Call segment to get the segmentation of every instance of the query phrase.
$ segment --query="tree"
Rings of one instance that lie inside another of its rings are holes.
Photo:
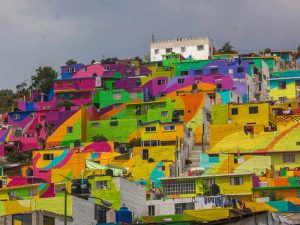
[[[295,53],[295,59],[299,59],[300,57],[300,45],[299,47],[298,45],[297,50]]]
[[[36,68],[36,75],[31,76],[32,85],[29,87],[37,91],[39,91],[45,94],[47,94],[49,91],[53,86],[53,80],[58,77],[56,76],[58,75],[56,71],[51,68],[53,67],[47,66],[43,67],[39,67],[37,70]]]
[[[119,59],[115,57],[111,57],[113,58],[106,58],[101,60],[101,64],[115,64],[120,61],[119,60]]]
[[[67,110],[70,110],[72,106],[76,106],[77,105],[72,102],[72,101],[65,99],[66,100],[62,100],[58,105],[57,103],[56,108],[59,108],[64,107],[66,111]]]
[[[22,83],[16,85],[16,92],[15,94],[17,99],[19,99],[23,97],[28,93],[27,84],[24,80],[23,82],[20,82]]]
[[[43,127],[43,125],[39,123],[38,122],[35,126],[35,130],[37,134],[37,137],[40,137],[40,133]]]
[[[97,135],[93,137],[92,140],[94,142],[99,142],[108,141],[108,140],[105,136],[101,135]]]
[[[239,53],[233,50],[235,48],[229,43],[231,42],[226,42],[222,48],[218,50],[218,53],[221,54],[232,54]]]
[[[70,59],[64,64],[68,65],[72,65],[77,64],[77,61],[73,59]]]
[[[1,98],[0,105],[0,113],[6,113],[12,110],[10,109],[13,107],[14,107],[16,102],[15,101],[14,92],[12,90],[8,89],[4,89],[0,90],[0,100]]]

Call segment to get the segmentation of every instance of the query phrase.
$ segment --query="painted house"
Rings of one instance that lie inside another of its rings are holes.
[[[208,37],[206,38],[201,38],[194,37],[196,38],[179,38],[172,40],[156,40],[154,39],[151,44],[150,49],[151,61],[162,61],[162,56],[166,54],[173,53],[179,53],[183,55],[183,57],[187,58],[190,57],[194,59],[208,59],[212,57],[214,47],[213,46],[212,39],[211,41]]]
[[[96,89],[97,91],[93,99],[93,103],[97,109],[104,109],[107,107],[113,107],[114,105],[118,105],[129,102],[134,101],[142,100],[142,93],[140,92],[130,92],[123,89],[103,90],[105,89]],[[108,110],[102,110],[105,112]]]
[[[208,196],[215,194],[210,192],[214,191],[212,190],[206,191],[204,186],[211,186],[215,183],[219,188],[219,193],[215,193],[222,195],[235,196],[238,198],[250,198],[252,193],[251,190],[253,186],[253,175],[250,173],[242,173],[238,174],[223,174],[215,175],[197,176],[193,176],[170,178],[161,178],[162,188],[162,192],[165,198],[178,198],[191,197],[204,196],[208,194]]]
[[[288,71],[273,72],[271,73],[270,80],[270,96],[272,100],[277,100],[283,102],[288,100],[289,99],[299,99],[300,97],[300,70],[286,70]]]

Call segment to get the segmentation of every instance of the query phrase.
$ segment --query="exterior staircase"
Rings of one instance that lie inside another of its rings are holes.
[[[189,153],[189,158],[192,162],[188,167],[188,168],[199,167],[200,155],[202,152],[202,146],[195,145]]]

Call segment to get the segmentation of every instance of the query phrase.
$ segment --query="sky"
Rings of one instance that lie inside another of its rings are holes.
[[[300,0],[294,0],[84,0],[0,0],[1,4],[0,11],[0,64],[1,68],[0,79],[0,89],[8,88],[13,90],[17,84],[28,79],[35,74],[35,68],[48,65],[59,71],[61,66],[70,58],[86,64],[90,63],[93,59],[98,60],[105,57],[129,57],[142,56],[149,53],[150,44],[152,34],[157,39],[170,39],[178,37],[199,36],[205,36],[209,35],[212,39],[216,48],[220,48],[226,41],[230,41],[236,50],[249,51],[264,49],[268,47],[272,49],[296,49],[300,44]]]

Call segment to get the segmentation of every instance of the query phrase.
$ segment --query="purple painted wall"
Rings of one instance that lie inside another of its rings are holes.
[[[143,91],[145,95],[147,89],[149,95],[155,96],[155,97],[159,95],[159,93],[164,92],[164,90],[168,84],[168,78],[166,77],[157,77],[159,78],[155,78],[149,81],[143,85]],[[158,82],[163,80],[164,84],[161,83],[163,82]]]
[[[117,80],[115,83],[115,89],[123,89],[127,91],[128,92],[140,92],[142,91],[142,87],[139,84],[141,83],[140,78],[129,78],[125,79]]]

